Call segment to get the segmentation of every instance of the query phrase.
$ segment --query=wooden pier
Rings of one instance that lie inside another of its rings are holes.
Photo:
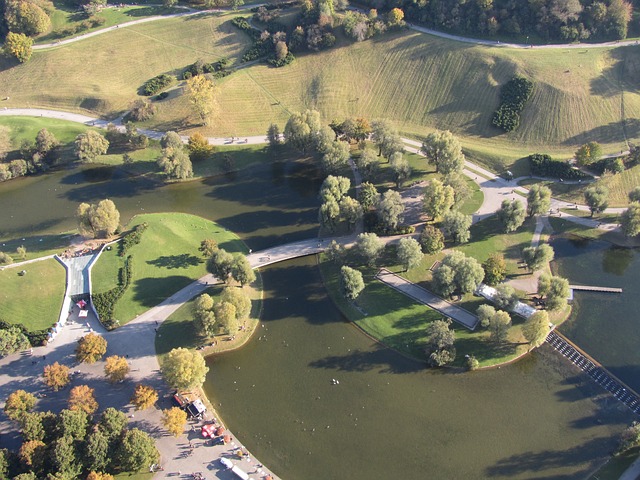
[[[602,292],[611,293],[623,293],[623,288],[609,287],[590,286],[578,285],[569,285],[569,288],[573,290],[584,291]]]
[[[599,363],[577,347],[559,332],[553,330],[549,334],[545,341],[554,347],[561,354],[593,379],[596,383],[609,392],[618,400],[628,407],[633,413],[640,414],[640,396],[632,389],[608,371]]]

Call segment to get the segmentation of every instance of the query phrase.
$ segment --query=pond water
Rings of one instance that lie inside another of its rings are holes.
[[[561,326],[560,330],[572,340],[635,390],[640,392],[640,297],[640,256],[638,250],[613,247],[610,243],[584,240],[576,237],[568,237],[561,236],[553,239],[551,243],[558,259],[554,264],[558,274],[569,279],[571,283],[623,288],[623,294],[587,292],[575,292],[574,308],[570,320]]]
[[[262,273],[266,289],[262,325],[251,342],[239,351],[208,359],[210,370],[205,389],[227,423],[257,457],[285,479],[345,478],[355,479],[390,478],[581,478],[613,449],[612,435],[630,420],[627,413],[620,414],[614,404],[594,401],[589,396],[600,392],[547,347],[508,367],[464,374],[427,370],[422,364],[380,347],[343,318],[327,297],[313,257],[271,267]]]
[[[126,224],[136,213],[169,212],[174,211],[195,214],[218,222],[239,235],[255,251],[271,246],[317,236],[317,193],[321,179],[320,173],[314,166],[304,162],[288,162],[284,165],[275,164],[259,164],[237,173],[231,178],[224,176],[171,184],[165,184],[149,177],[140,176],[132,177],[115,167],[89,166],[31,177],[25,177],[0,184],[0,210],[2,217],[0,224],[0,239],[5,240],[35,234],[47,234],[65,232],[76,228],[74,214],[79,202],[96,202],[105,198],[113,199],[121,214],[121,223]]]

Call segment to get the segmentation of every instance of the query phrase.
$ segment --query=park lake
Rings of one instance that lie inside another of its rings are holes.
[[[254,454],[284,478],[347,478],[356,479],[411,476],[441,478],[582,478],[607,458],[615,445],[615,437],[630,421],[631,415],[547,346],[507,367],[470,373],[427,370],[422,362],[408,359],[375,343],[343,318],[328,298],[312,256],[269,268],[263,272],[265,295],[261,327],[244,349],[208,360],[211,368],[205,389],[226,422]],[[79,202],[112,198],[122,214],[122,224],[139,212],[181,211],[206,217],[237,233],[254,250],[316,236],[318,172],[309,164],[290,162],[283,164],[257,164],[230,177],[219,177],[167,185],[145,177],[130,178],[117,167],[88,167],[15,180],[0,185],[0,211],[4,212],[0,235],[2,242],[29,236],[49,235],[74,229],[73,214]],[[638,257],[632,250],[612,253],[606,245],[558,239],[553,244],[557,252],[559,273],[578,283],[624,286],[626,293],[619,297],[578,294],[576,314],[562,331],[636,389],[640,355],[629,344],[637,337],[633,312],[640,306]]]

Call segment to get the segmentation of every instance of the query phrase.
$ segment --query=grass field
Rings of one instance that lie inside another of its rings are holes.
[[[597,139],[607,151],[621,150],[625,136],[631,141],[640,137],[640,95],[637,90],[640,51],[632,47],[554,50],[536,49],[517,50],[468,45],[407,31],[356,44],[341,44],[326,52],[299,56],[292,65],[277,70],[264,65],[251,66],[219,81],[218,118],[205,133],[219,135],[243,135],[263,133],[270,122],[284,123],[291,112],[311,107],[320,110],[326,120],[348,116],[385,117],[395,121],[404,133],[420,137],[434,128],[449,129],[460,135],[469,157],[498,171],[536,150],[568,157],[580,143]],[[230,16],[214,16],[172,19],[131,27],[62,47],[35,53],[29,63],[10,68],[6,62],[0,65],[0,83],[11,100],[2,106],[39,106],[114,115],[124,110],[144,81],[160,73],[175,73],[198,58],[213,60],[224,56],[236,59],[245,49],[249,40],[227,23]],[[521,128],[508,135],[491,128],[490,118],[498,103],[500,86],[515,74],[524,74],[536,83],[532,99],[524,111]],[[200,128],[192,121],[186,97],[173,95],[159,104],[159,113],[148,125],[164,130],[175,128],[188,132]],[[624,92],[624,118],[620,107]]]
[[[77,135],[84,132],[90,128],[78,123],[61,120],[38,117],[6,116],[0,116],[0,125],[9,127],[11,131],[10,136],[14,148],[19,148],[22,141],[34,142],[39,131],[44,128],[55,135],[59,142],[63,144],[69,143],[73,141]]]
[[[177,213],[164,214],[148,214],[135,216],[128,228],[147,221],[149,226],[142,236],[141,243],[131,248],[127,253],[133,255],[133,279],[129,288],[117,304],[115,310],[115,317],[123,324],[159,303],[194,280],[207,273],[198,248],[204,238],[215,238],[220,247],[232,252],[246,252],[245,246],[235,235],[212,222],[192,215]],[[116,285],[118,268],[122,265],[123,258],[115,255],[118,249],[114,247],[112,251],[100,258],[93,268],[92,275],[93,291],[98,292],[106,291]]]
[[[356,300],[357,307],[345,300],[340,293],[339,280],[339,269],[333,262],[323,261],[320,266],[325,284],[330,296],[343,313],[348,318],[370,335],[388,346],[417,359],[424,359],[425,331],[428,323],[443,318],[440,313],[416,302],[373,278],[376,269],[364,269],[366,288]],[[452,325],[456,332],[456,341],[457,357],[453,365],[460,366],[464,365],[464,356],[468,354],[476,356],[482,367],[504,362],[526,351],[526,345],[522,345],[521,320],[514,318],[515,325],[509,331],[509,343],[503,346],[496,345],[488,341],[489,333],[479,327],[474,333],[454,323]],[[412,273],[419,276],[425,271],[424,264],[408,272],[403,272],[397,266],[390,268],[406,278]],[[459,305],[473,312],[482,301],[474,297]]]
[[[106,8],[96,15],[105,19],[105,22],[100,26],[83,30],[71,36],[72,37],[115,25],[154,15],[161,15],[178,12],[178,9],[168,8],[156,6],[127,6],[122,8],[116,7]],[[37,44],[45,43],[66,38],[58,30],[63,29],[69,26],[80,23],[87,18],[84,14],[78,13],[76,9],[70,8],[62,2],[54,2],[56,8],[51,15],[51,31],[36,37],[35,42]]]
[[[0,317],[9,323],[22,324],[30,331],[49,328],[54,325],[58,319],[65,290],[65,281],[66,275],[64,267],[54,259],[49,259],[27,265],[23,268],[15,267],[0,271]],[[23,269],[27,272],[24,276],[17,275]]]
[[[70,244],[72,237],[76,235],[74,233],[63,234],[43,235],[28,237],[24,237],[9,239],[3,239],[0,247],[0,251],[8,254],[13,258],[14,262],[21,262],[23,259],[18,256],[16,252],[17,248],[23,246],[26,248],[26,256],[23,260],[28,260],[63,252]]]

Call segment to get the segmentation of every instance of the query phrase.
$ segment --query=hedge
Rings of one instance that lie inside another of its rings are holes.
[[[137,226],[123,237],[122,241],[120,243],[120,249],[118,255],[124,257],[128,249],[140,243],[142,235],[149,225],[145,222]]]
[[[125,260],[124,266],[119,271],[119,282],[118,286],[106,292],[98,293],[92,295],[92,301],[101,322],[108,330],[112,330],[116,327],[117,322],[113,317],[115,306],[119,299],[124,295],[130,284],[132,277],[132,257],[130,254]]]
[[[508,132],[515,130],[519,125],[520,119],[520,115],[533,90],[534,83],[525,78],[516,76],[504,85],[501,90],[500,101],[501,102],[493,117],[492,122],[493,125]]]
[[[45,345],[48,338],[49,333],[51,329],[47,329],[30,331],[22,324],[11,324],[5,321],[0,319],[0,330],[5,330],[13,328],[17,328],[27,337],[29,341],[31,346],[34,347]]]
[[[578,180],[590,178],[587,174],[573,167],[567,162],[553,160],[548,154],[532,154],[527,157],[529,162],[530,170],[533,175],[571,180]]]
[[[174,76],[165,74],[160,74],[144,83],[141,89],[142,94],[146,96],[151,96],[157,93],[171,85],[177,80]]]

